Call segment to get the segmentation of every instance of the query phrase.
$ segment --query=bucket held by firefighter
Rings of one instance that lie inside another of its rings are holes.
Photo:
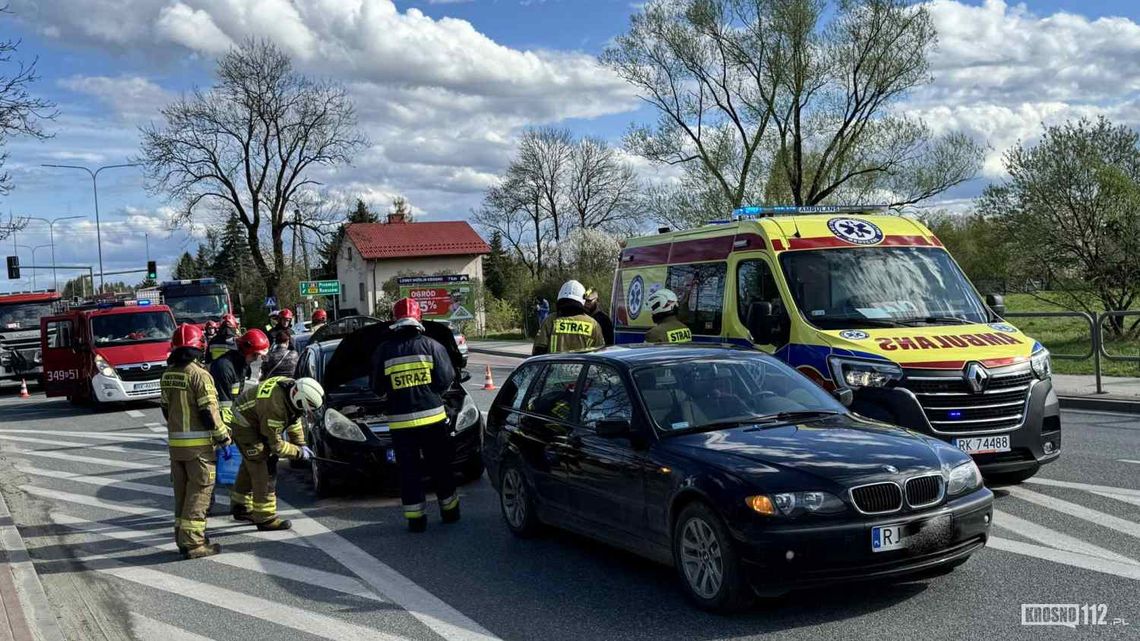
[[[242,459],[240,451],[236,444],[231,444],[223,448],[217,450],[216,481],[216,485],[231,486],[235,483]]]

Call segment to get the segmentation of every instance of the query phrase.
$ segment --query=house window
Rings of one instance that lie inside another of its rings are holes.
[[[365,284],[362,282],[358,284],[359,286],[359,301],[364,304],[365,301]]]

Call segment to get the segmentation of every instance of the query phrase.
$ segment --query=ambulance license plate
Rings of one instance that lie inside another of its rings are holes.
[[[956,447],[965,452],[971,454],[979,454],[1005,452],[1010,451],[1010,435],[1002,435],[978,437],[960,438],[953,439]]]
[[[871,546],[873,552],[881,552],[906,548],[906,539],[903,532],[903,525],[874,526],[871,531]]]

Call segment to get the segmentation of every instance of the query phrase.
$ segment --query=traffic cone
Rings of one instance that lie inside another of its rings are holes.
[[[31,398],[27,388],[26,379],[21,379],[21,387],[20,391],[19,398],[24,399]]]
[[[484,385],[482,389],[488,391],[492,391],[496,389],[492,377],[491,369],[489,365],[485,365],[485,381]]]

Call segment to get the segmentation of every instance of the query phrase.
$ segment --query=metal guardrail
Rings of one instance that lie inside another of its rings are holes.
[[[1092,314],[1081,312],[1064,311],[1060,312],[1011,312],[1004,315],[1005,318],[1080,318],[1089,328],[1089,350],[1083,354],[1067,354],[1052,352],[1050,357],[1063,360],[1082,360],[1093,359],[1096,390],[1096,394],[1105,394],[1102,383],[1102,359],[1111,361],[1140,363],[1140,355],[1136,356],[1110,353],[1106,348],[1103,338],[1103,329],[1105,321],[1110,318],[1140,317],[1140,311],[1109,311]]]

